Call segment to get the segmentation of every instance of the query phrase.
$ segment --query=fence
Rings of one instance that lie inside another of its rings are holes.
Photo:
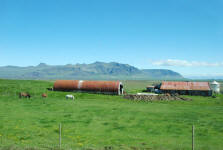
[[[68,150],[77,149],[86,149],[90,150],[97,149],[105,150],[118,149],[140,149],[151,149],[149,148],[138,147],[140,148],[130,146],[130,147],[122,145],[116,146],[118,145],[111,146],[95,147],[92,145],[86,145],[83,147],[79,142],[79,145],[77,145],[63,144],[63,136],[65,135],[62,135],[62,124],[60,123],[58,127],[58,136],[53,138],[55,138],[58,139],[58,143],[39,144],[34,145],[36,144],[29,145],[21,143],[17,143],[17,145],[21,145],[20,146],[16,146],[16,144],[9,143],[7,143],[7,139],[4,138],[4,136],[0,135],[0,150],[6,149],[15,150],[25,149],[30,150],[44,150],[48,149],[53,150],[63,150],[70,149]],[[191,129],[191,149],[193,150],[197,150],[196,147],[196,141],[195,134],[196,136],[195,128],[194,124]],[[183,146],[181,148],[180,144],[176,147],[184,149]],[[146,145],[146,143],[142,144],[145,145]],[[198,149],[200,149],[199,147]]]

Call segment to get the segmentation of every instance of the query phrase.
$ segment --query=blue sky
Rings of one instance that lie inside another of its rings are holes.
[[[11,65],[25,66],[36,65],[42,62],[52,65],[64,64],[87,63],[91,63],[97,61],[111,62],[112,61],[133,65],[139,68],[160,68],[171,69],[180,73],[186,76],[195,75],[223,75],[223,0],[115,0],[13,0],[0,0],[0,66]]]

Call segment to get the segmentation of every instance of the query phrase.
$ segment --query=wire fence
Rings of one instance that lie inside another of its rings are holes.
[[[161,149],[169,149],[162,146],[163,142],[164,141],[157,141],[156,146],[152,145],[148,145],[147,143],[141,143],[141,145],[136,145],[132,146],[131,144],[129,145],[111,145],[107,146],[97,147],[95,145],[87,144],[83,145],[82,143],[73,143],[71,144],[63,143],[64,141],[63,137],[65,136],[62,130],[62,126],[60,123],[58,127],[58,135],[53,137],[53,141],[48,140],[50,139],[42,139],[43,143],[30,144],[26,144],[24,139],[21,140],[16,142],[11,142],[14,140],[9,137],[10,136],[4,135],[0,135],[0,150],[6,149],[11,150],[23,150],[21,149],[30,150],[80,150],[103,150],[124,149],[144,150]],[[183,143],[175,143],[175,149],[180,149],[184,150],[188,149],[195,150],[213,149],[213,145],[203,145],[200,141],[199,133],[200,135],[199,126],[198,128],[193,125],[191,128],[191,136],[189,136],[187,140],[191,141],[190,143],[192,144],[184,146],[186,145]],[[216,146],[215,144],[214,149],[219,150],[221,150],[221,145]],[[198,130],[198,132],[196,135],[196,130]]]

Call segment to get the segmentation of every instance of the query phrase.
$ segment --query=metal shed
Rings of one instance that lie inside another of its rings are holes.
[[[107,94],[122,95],[123,93],[123,84],[119,81],[96,81],[78,80],[57,80],[54,84],[53,90],[58,91],[81,91],[93,93],[102,93]]]
[[[167,81],[163,81],[161,85],[160,89],[162,93],[176,93],[186,95],[195,95],[210,96],[212,95],[212,91],[210,87],[208,82],[185,82]]]

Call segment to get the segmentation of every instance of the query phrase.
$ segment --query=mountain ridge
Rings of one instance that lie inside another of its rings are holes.
[[[0,67],[0,78],[15,79],[81,79],[88,80],[92,79],[97,80],[124,80],[134,80],[161,79],[165,80],[172,79],[183,79],[183,76],[178,73],[171,70],[165,69],[139,69],[135,67],[128,64],[123,64],[115,62],[110,62],[108,63],[96,61],[96,62],[88,64],[79,64],[53,65],[49,65],[45,63],[41,63],[36,66],[18,67],[20,66],[4,66]]]

